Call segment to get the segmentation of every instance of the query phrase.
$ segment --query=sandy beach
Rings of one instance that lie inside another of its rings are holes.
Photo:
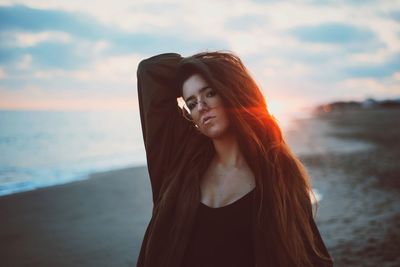
[[[400,255],[398,251],[400,243],[400,128],[400,109],[372,109],[370,110],[351,110],[322,114],[311,120],[298,121],[294,128],[288,134],[289,142],[307,167],[311,177],[313,185],[323,196],[318,208],[316,219],[322,236],[333,258],[336,266],[400,266]]]
[[[146,167],[138,167],[95,174],[88,180],[6,196],[0,198],[0,241],[1,266],[130,266],[135,266],[143,234],[151,215],[152,202]]]
[[[286,134],[289,143],[295,152],[306,165],[312,179],[312,184],[322,196],[316,217],[321,234],[335,262],[335,266],[400,266],[400,256],[397,251],[400,244],[400,171],[399,163],[400,145],[400,110],[360,110],[325,114],[313,118],[296,121]],[[0,252],[1,266],[135,266],[144,232],[151,215],[152,204],[147,170],[144,166],[93,174],[88,180],[0,197]]]

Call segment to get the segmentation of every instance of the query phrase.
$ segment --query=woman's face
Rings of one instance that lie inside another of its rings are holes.
[[[182,95],[191,116],[198,129],[205,135],[213,139],[218,139],[228,132],[229,124],[229,120],[221,98],[208,84],[202,76],[198,74],[194,74],[184,81],[182,88]]]

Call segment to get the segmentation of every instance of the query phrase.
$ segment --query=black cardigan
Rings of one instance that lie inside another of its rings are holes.
[[[151,57],[139,63],[137,74],[137,87],[141,121],[147,160],[147,165],[150,178],[153,198],[153,214],[145,233],[136,267],[159,267],[164,266],[179,267],[181,263],[192,228],[197,206],[193,206],[191,214],[185,214],[187,223],[180,231],[182,237],[172,255],[166,256],[166,252],[172,248],[170,230],[173,225],[175,216],[174,209],[176,198],[168,200],[169,206],[160,207],[160,200],[168,186],[175,178],[169,174],[176,170],[180,170],[182,183],[187,181],[199,184],[199,177],[205,172],[205,167],[211,158],[212,144],[209,139],[200,134],[191,122],[183,117],[181,108],[177,104],[177,98],[181,96],[180,89],[173,85],[178,65],[182,58],[179,54],[168,53]],[[276,266],[265,252],[265,240],[261,240],[260,236],[257,232],[256,227],[253,227],[254,250],[257,267]],[[311,218],[310,223],[314,231],[318,246],[326,256],[330,257],[326,249],[313,219]],[[190,168],[197,168],[196,177],[184,177]],[[324,262],[316,261],[315,266],[332,266],[332,262]],[[257,214],[253,211],[253,226]],[[200,201],[200,194],[197,194],[198,204]],[[197,161],[202,161],[202,164],[193,164]],[[174,188],[178,194],[180,188]],[[252,201],[256,201],[254,196]]]

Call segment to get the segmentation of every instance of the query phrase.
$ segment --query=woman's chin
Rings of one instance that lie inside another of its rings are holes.
[[[202,134],[203,134],[208,137],[212,139],[219,139],[226,135],[227,134],[226,130],[217,128],[218,127],[209,127],[211,128],[203,129],[201,130]]]

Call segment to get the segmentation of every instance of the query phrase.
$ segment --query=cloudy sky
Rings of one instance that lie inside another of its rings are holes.
[[[230,50],[239,55],[262,88],[272,109],[277,112],[337,100],[396,97],[400,97],[400,1],[393,0],[385,1],[350,0],[336,1],[323,0],[296,1],[226,0],[214,1],[154,0],[118,1],[36,0],[8,1],[0,0],[0,109],[15,109],[74,110],[91,109],[137,109],[136,82],[136,67],[141,59],[163,52],[177,52],[185,56],[205,50]]]

